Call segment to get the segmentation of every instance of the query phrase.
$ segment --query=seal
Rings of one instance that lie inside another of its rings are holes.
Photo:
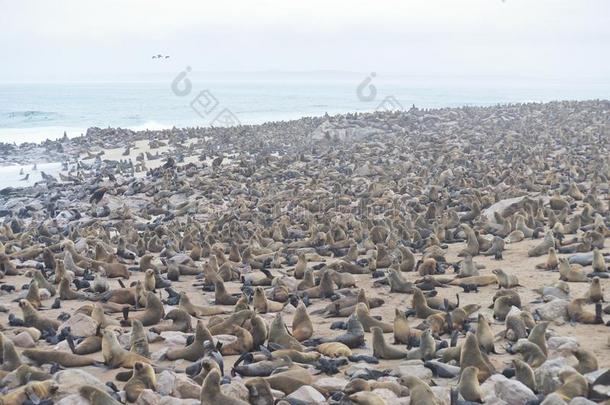
[[[545,356],[548,356],[548,351],[546,337],[546,332],[549,324],[548,320],[537,324],[531,330],[528,337],[529,341],[536,344],[540,349]]]
[[[59,388],[57,384],[52,380],[48,380],[44,381],[32,381],[21,387],[19,387],[5,394],[0,398],[5,405],[19,405],[27,403],[32,398],[36,398],[41,401],[51,397]]]
[[[285,348],[294,349],[298,351],[303,351],[304,348],[298,340],[288,332],[287,328],[282,318],[281,312],[278,312],[274,319],[271,323],[269,330],[269,337],[268,339],[269,343],[276,343],[280,345]]]
[[[2,350],[2,364],[0,368],[3,371],[13,371],[19,368],[22,363],[20,358],[16,351],[15,347],[12,341],[5,336],[4,334],[0,332],[0,343]]]
[[[231,397],[222,393],[220,389],[220,372],[216,369],[211,369],[205,378],[202,385],[200,396],[201,405],[215,404],[236,405],[249,405],[248,403],[239,399]]]
[[[106,365],[113,368],[119,367],[128,368],[132,368],[136,362],[142,362],[140,363],[150,364],[151,360],[136,353],[128,351],[122,348],[119,343],[114,333],[106,328],[102,333],[102,354]]]
[[[151,331],[158,334],[162,333],[164,331],[179,331],[185,333],[192,332],[192,324],[191,317],[188,312],[183,309],[179,308],[175,308],[168,312],[164,318],[166,320],[170,320],[173,322],[170,324],[159,324],[154,326],[150,328]]]
[[[150,389],[154,391],[156,388],[156,376],[153,367],[149,364],[139,362],[135,362],[133,368],[133,375],[126,383],[124,387],[126,398],[128,402],[135,402],[138,398],[144,389]]]
[[[473,366],[468,366],[462,370],[459,382],[458,387],[459,392],[466,401],[476,402],[479,403],[483,402],[483,393],[479,384],[478,375],[479,369]]]
[[[400,376],[399,383],[409,388],[410,393],[409,397],[413,404],[421,404],[442,405],[444,402],[436,398],[430,387],[430,386],[416,376],[406,375],[408,376]]]
[[[163,317],[165,315],[163,305],[159,298],[150,290],[146,295],[146,307],[145,311],[130,318],[128,316],[129,312],[126,306],[124,310],[124,318],[120,323],[124,325],[130,325],[133,320],[139,320],[143,326],[149,326],[156,325]]]
[[[277,312],[282,310],[285,304],[267,299],[264,291],[262,287],[256,287],[254,291],[254,296],[252,301],[253,309],[260,313]]]
[[[169,360],[172,361],[180,359],[185,359],[191,361],[196,361],[205,355],[204,341],[209,341],[213,342],[212,336],[201,320],[198,320],[196,327],[194,341],[186,347],[170,348],[167,352],[165,357]]]
[[[303,302],[301,300],[296,308],[293,318],[292,325],[292,333],[295,338],[300,342],[309,339],[313,334],[313,325],[306,308]]]
[[[92,405],[120,405],[121,403],[116,400],[109,395],[105,392],[96,387],[88,385],[84,385],[79,388],[79,394],[83,397]]]
[[[132,329],[130,339],[130,351],[136,353],[140,355],[148,358],[150,357],[150,353],[148,341],[142,322],[136,319],[132,321]]]
[[[571,322],[579,322],[585,324],[603,324],[602,311],[601,303],[595,303],[595,313],[586,310],[584,306],[587,302],[587,298],[577,298],[570,301],[567,307],[568,317]]]
[[[371,330],[373,337],[373,356],[374,356],[380,359],[385,359],[390,360],[406,358],[409,353],[405,350],[387,345],[383,336],[383,332],[381,328],[377,327],[372,327]]]
[[[520,286],[517,276],[508,274],[501,269],[495,269],[491,271],[497,277],[498,281],[498,288],[512,288]]]
[[[249,398],[250,405],[268,405],[274,403],[274,398],[269,384],[264,378],[257,377],[249,379],[244,383],[248,390]]]
[[[537,387],[534,372],[530,365],[523,361],[516,358],[512,359],[512,363],[515,369],[515,378],[522,383],[532,390],[533,392],[537,392]]]
[[[179,307],[185,311],[190,315],[196,317],[201,317],[217,315],[222,315],[227,314],[231,312],[223,308],[212,306],[199,306],[192,304],[188,296],[184,291],[180,293]]]
[[[50,330],[56,331],[59,328],[60,324],[58,321],[44,317],[37,311],[34,308],[30,302],[24,299],[19,301],[19,307],[21,308],[23,315],[24,325],[29,327],[33,327],[43,332]]]
[[[480,383],[484,381],[491,375],[495,373],[495,369],[489,360],[480,350],[479,343],[476,337],[472,332],[468,332],[464,343],[462,344],[460,352],[460,363],[461,373],[463,373],[466,368],[470,366],[476,367],[478,371],[477,375]]]
[[[88,357],[66,352],[52,350],[38,349],[24,349],[21,354],[27,357],[34,362],[39,365],[56,363],[64,367],[81,367],[93,365],[97,365],[98,363],[95,359]]]
[[[358,303],[356,306],[355,314],[366,332],[371,332],[371,328],[375,327],[379,327],[384,333],[388,333],[393,331],[393,325],[382,321],[377,320],[370,315],[368,307],[363,303]]]
[[[534,343],[527,340],[520,340],[515,344],[510,347],[507,351],[512,354],[519,353],[524,361],[533,368],[537,368],[546,361],[547,357],[537,344]]]

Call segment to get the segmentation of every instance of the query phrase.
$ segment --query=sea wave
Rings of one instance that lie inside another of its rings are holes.
[[[40,120],[49,120],[56,119],[62,116],[58,112],[50,111],[28,110],[23,110],[21,111],[9,111],[3,114],[2,114],[4,119],[13,120],[25,120],[29,121]]]
[[[32,143],[38,143],[43,142],[48,139],[54,140],[62,137],[65,132],[68,137],[75,137],[85,133],[87,128],[77,127],[47,126],[45,127],[26,127],[0,128],[0,142],[7,143],[18,143],[18,144],[27,142]]]

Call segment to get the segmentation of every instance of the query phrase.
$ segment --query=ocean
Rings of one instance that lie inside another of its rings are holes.
[[[610,97],[610,79],[467,77],[452,78],[397,76],[369,73],[305,73],[215,74],[197,73],[185,71],[155,77],[149,81],[125,81],[89,83],[42,83],[0,84],[0,142],[36,142],[61,137],[65,131],[68,136],[78,136],[89,127],[118,127],[134,129],[158,129],[175,127],[241,124],[254,124],[271,121],[296,119],[305,116],[372,111],[378,109],[407,109],[414,105],[420,108],[452,107],[466,105],[489,105],[520,102],[536,102],[606,98]]]

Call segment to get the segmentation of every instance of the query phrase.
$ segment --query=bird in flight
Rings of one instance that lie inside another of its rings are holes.
[[[157,54],[159,55],[154,55],[153,54],[152,59],[169,59],[170,57],[169,55],[165,55],[165,56],[161,54]]]

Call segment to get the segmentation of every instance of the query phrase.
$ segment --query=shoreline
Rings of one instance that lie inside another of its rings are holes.
[[[16,298],[30,294],[19,287],[28,284],[35,269],[52,285],[62,270],[74,273],[58,309],[52,306],[55,299],[41,287],[41,316],[51,319],[62,317],[62,327],[72,324],[74,336],[93,336],[98,326],[90,307],[104,298],[87,291],[82,283],[95,275],[108,282],[109,292],[122,290],[118,279],[126,286],[139,282],[150,291],[146,297],[160,297],[164,314],[181,308],[172,293],[185,293],[194,305],[224,310],[223,319],[236,312],[235,302],[254,309],[269,332],[279,310],[284,322],[277,330],[292,332],[297,302],[302,301],[311,323],[307,338],[330,340],[346,332],[332,327],[335,321],[345,321],[355,308],[337,306],[337,298],[354,303],[362,288],[367,299],[359,304],[383,321],[385,344],[400,355],[385,358],[369,329],[363,333],[364,343],[350,348],[352,354],[376,357],[371,364],[346,356],[324,357],[336,370],[317,362],[294,363],[307,371],[305,384],[315,391],[317,403],[325,403],[333,392],[341,392],[354,375],[379,376],[374,379],[398,385],[400,377],[416,375],[447,403],[450,387],[457,387],[460,356],[447,362],[448,375],[434,375],[424,361],[442,358],[454,332],[461,347],[478,327],[478,316],[488,323],[494,348],[487,357],[496,374],[481,385],[486,402],[510,402],[514,389],[502,390],[500,386],[518,387],[522,398],[536,400],[535,392],[503,374],[519,356],[506,349],[516,345],[505,318],[509,311],[536,324],[548,322],[544,361],[531,367],[547,369],[549,376],[535,391],[545,395],[557,389],[559,369],[579,366],[576,349],[596,358],[595,371],[582,372],[591,384],[598,374],[610,369],[609,304],[582,302],[583,314],[603,309],[598,323],[575,322],[567,305],[589,294],[594,267],[588,263],[572,267],[582,277],[566,282],[568,293],[558,287],[561,273],[547,264],[551,245],[561,259],[571,259],[596,248],[606,260],[602,272],[610,271],[610,127],[599,124],[610,110],[610,100],[383,112],[310,118],[251,126],[216,128],[188,128],[143,132],[115,129],[88,129],[87,136],[44,143],[45,151],[64,154],[70,162],[66,173],[20,189],[0,189],[0,258],[6,271],[2,283],[17,288],[0,292],[0,315],[6,338],[22,353],[14,318],[23,316]],[[193,361],[166,359],[168,349],[183,348],[193,329],[158,333],[151,328],[171,324],[159,314],[146,328],[152,363],[167,370],[157,374],[164,388],[146,392],[149,404],[180,399],[198,404],[201,386],[183,372]],[[222,386],[248,401],[247,376],[228,377],[240,354],[253,351],[253,358],[265,358],[250,339],[250,346],[223,354],[225,372],[231,383]],[[112,329],[128,351],[132,328],[121,319],[142,316],[128,301],[130,311],[108,305],[105,309],[106,330]],[[414,309],[415,286],[425,292],[426,305],[446,320],[447,305],[471,311],[449,328]],[[126,383],[115,378],[121,369],[87,366],[78,369],[102,387],[111,380],[122,395]],[[255,336],[254,322],[244,321],[211,337],[229,346],[237,336]],[[424,329],[430,329],[431,353],[425,356],[410,344]],[[69,353],[68,342],[42,339],[27,346]],[[388,403],[406,403],[405,390],[372,389]],[[209,313],[190,318],[193,328],[199,320],[210,329],[220,324]],[[65,383],[53,399],[59,400],[76,391]],[[496,306],[497,293],[520,297]],[[399,340],[404,328],[393,326],[405,314],[408,333]],[[525,339],[533,325],[510,329]],[[261,288],[266,304],[250,296],[255,288]],[[610,278],[598,278],[607,299]],[[100,350],[86,356],[104,362]],[[314,341],[309,354],[324,351]],[[516,279],[500,279],[497,268]],[[463,282],[470,272],[484,277]],[[377,322],[357,314],[358,323]],[[271,347],[269,340],[265,332],[262,344]],[[71,375],[68,367],[56,375]],[[274,400],[286,396],[274,390]]]

